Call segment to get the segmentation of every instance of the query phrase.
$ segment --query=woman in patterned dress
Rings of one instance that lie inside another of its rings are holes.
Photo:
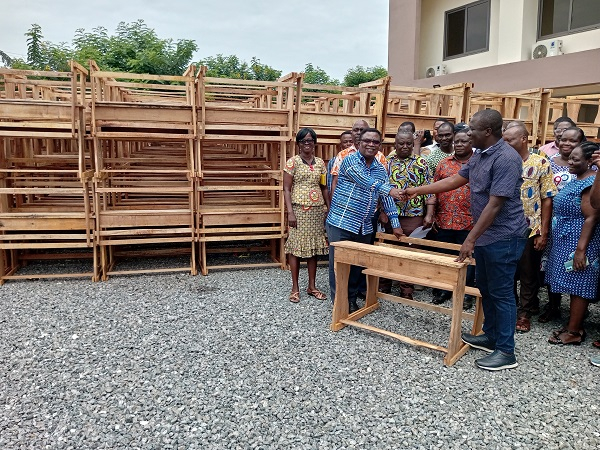
[[[591,167],[593,153],[599,148],[597,144],[584,142],[572,151],[569,158],[569,172],[577,177],[565,186],[554,199],[553,206],[554,215],[552,226],[552,234],[553,242],[546,268],[546,282],[550,284],[552,291],[569,293],[571,298],[569,322],[566,326],[554,332],[549,339],[550,344],[578,345],[586,339],[583,324],[588,304],[596,301],[598,284],[600,244],[600,229],[597,225],[600,219],[600,210],[594,209],[590,204],[591,189],[596,173]]]
[[[574,126],[564,130],[559,140],[559,152],[550,158],[550,166],[553,173],[554,182],[559,192],[570,182],[576,178],[575,174],[570,173],[568,161],[572,150],[585,141],[585,133],[579,128]],[[549,287],[548,292],[548,304],[545,311],[539,316],[538,321],[542,323],[546,323],[555,319],[559,319],[561,315],[560,310],[562,293],[551,291]],[[542,271],[545,271],[552,244],[552,232],[542,257]],[[542,279],[544,275],[542,272]]]
[[[317,262],[317,255],[328,255],[328,246],[325,233],[324,222],[329,205],[329,197],[325,180],[327,169],[323,160],[314,155],[317,138],[316,133],[310,128],[303,128],[297,133],[296,140],[298,154],[288,160],[285,167],[283,176],[284,188],[284,196],[288,217],[289,234],[285,246],[292,277],[292,290],[288,300],[297,304],[300,300],[300,294],[298,282],[299,274],[299,263],[301,258],[307,259],[308,273],[308,285],[307,294],[321,300],[328,298],[315,285]]]

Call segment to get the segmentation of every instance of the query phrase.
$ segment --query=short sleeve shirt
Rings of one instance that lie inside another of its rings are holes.
[[[410,187],[415,187],[430,184],[432,180],[432,176],[429,170],[427,162],[423,157],[415,155],[411,155],[404,159],[393,157],[388,161],[389,182],[393,186],[403,190]],[[395,201],[399,217],[416,217],[424,215],[425,209],[426,199],[433,196],[430,194],[415,197],[407,202],[397,200]]]
[[[436,194],[437,198],[435,221],[440,229],[455,230],[471,230],[473,226],[473,218],[470,209],[471,202],[470,197],[471,196],[469,183],[454,190]],[[434,177],[434,182],[436,182],[453,176],[459,172],[464,163],[456,159],[454,155],[443,159],[438,165]]]
[[[551,169],[549,160],[546,157],[535,154],[531,154],[523,163],[523,183],[521,189],[521,198],[528,226],[531,230],[530,237],[541,234],[541,208],[543,199],[553,197],[559,192],[553,180],[553,173]]]
[[[292,204],[302,205],[306,207],[324,205],[325,203],[320,184],[321,176],[326,174],[327,170],[324,162],[321,158],[315,157],[312,165],[306,164],[298,154],[287,160],[284,171],[293,176],[293,182],[291,194],[291,198]]]
[[[520,195],[522,180],[522,158],[508,143],[501,139],[485,151],[477,150],[466,164],[459,170],[459,175],[469,180],[471,192],[471,209],[475,222],[479,219],[491,196],[506,197],[505,202],[493,222],[476,241],[476,246],[485,246],[501,240],[524,236],[527,226]]]
[[[434,174],[440,161],[453,154],[453,153],[448,154],[441,150],[439,146],[433,147],[430,153],[424,157],[426,160],[431,172]]]

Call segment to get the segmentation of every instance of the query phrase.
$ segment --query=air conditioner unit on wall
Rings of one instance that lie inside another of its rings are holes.
[[[448,74],[447,73],[446,66],[443,64],[438,64],[438,65],[427,67],[425,74],[425,77],[428,78],[439,76]]]
[[[562,40],[554,39],[555,40],[543,41],[537,42],[534,46],[532,50],[532,59],[538,59],[551,56],[563,55],[562,44]]]

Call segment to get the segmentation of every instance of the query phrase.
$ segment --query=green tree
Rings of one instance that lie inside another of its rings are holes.
[[[41,26],[37,24],[32,24],[31,28],[24,34],[27,36],[27,63],[35,69],[43,69],[44,65],[43,50],[43,38]]]
[[[199,61],[197,64],[207,66],[207,76],[212,77],[253,80],[268,81],[274,81],[281,76],[281,71],[261,63],[259,59],[255,57],[252,58],[250,64],[241,60],[235,55],[231,55],[225,56],[220,53],[215,56],[211,56]]]
[[[338,80],[331,77],[324,70],[317,66],[315,66],[311,63],[307,63],[304,70],[304,82],[311,84],[321,84],[338,85],[340,84]]]
[[[355,67],[348,70],[344,78],[344,85],[349,86],[357,86],[361,84],[379,79],[387,76],[388,74],[387,70],[381,66],[368,67],[366,68],[359,65]]]
[[[196,43],[192,40],[183,39],[175,41],[171,39],[160,39],[154,30],[148,27],[142,19],[132,23],[120,22],[114,35],[110,35],[105,27],[97,27],[88,32],[83,29],[76,30],[71,47],[66,43],[54,44],[43,40],[41,27],[35,23],[26,34],[28,47],[27,62],[14,59],[11,67],[38,69],[65,71],[69,68],[68,60],[73,59],[86,67],[89,59],[94,59],[103,70],[170,75],[181,75],[187,68],[197,47]]]
[[[280,77],[282,72],[271,67],[267,65],[261,63],[259,59],[253,56],[250,63],[250,68],[252,75],[252,79],[263,81],[276,81]]]

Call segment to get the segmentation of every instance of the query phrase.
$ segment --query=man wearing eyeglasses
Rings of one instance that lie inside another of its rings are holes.
[[[387,170],[378,160],[375,155],[380,152],[382,137],[378,129],[366,128],[360,135],[358,151],[351,154],[342,161],[339,171],[337,187],[334,191],[327,219],[329,227],[329,243],[347,240],[367,244],[371,243],[371,239],[374,231],[372,220],[379,201],[389,218],[393,228],[393,232],[398,238],[403,234],[398,218],[398,211],[392,198],[401,199],[400,191],[389,184]],[[350,313],[356,311],[358,307],[356,300],[358,294],[362,269],[352,265],[349,278],[348,297]],[[335,299],[336,285],[334,267],[335,247],[331,245],[329,253],[329,275],[331,294],[331,298]]]
[[[337,155],[330,171],[332,178],[330,192],[331,197],[337,185],[339,170],[344,159],[348,156],[358,151],[361,133],[366,129],[370,127],[365,119],[358,119],[353,125],[351,132],[353,141],[353,145],[340,151]],[[375,156],[378,161],[387,168],[387,160],[384,154],[379,150]]]

